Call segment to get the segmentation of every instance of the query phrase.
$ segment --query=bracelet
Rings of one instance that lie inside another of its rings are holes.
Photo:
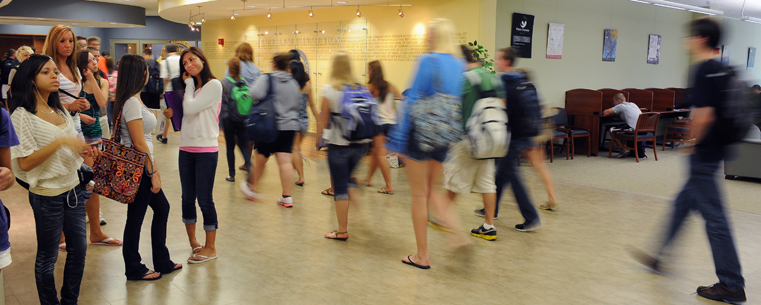
[[[158,171],[157,170],[155,171],[154,172],[149,174],[147,173],[146,172],[146,176],[151,177],[155,175]]]

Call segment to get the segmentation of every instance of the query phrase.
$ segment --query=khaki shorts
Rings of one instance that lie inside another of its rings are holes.
[[[444,168],[444,188],[458,194],[477,193],[496,193],[495,174],[495,162],[493,159],[483,160],[477,160],[470,157],[469,150],[469,140],[466,139],[455,144],[451,145],[448,153],[447,158],[443,164]]]

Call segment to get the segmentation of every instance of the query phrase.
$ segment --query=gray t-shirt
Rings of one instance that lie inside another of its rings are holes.
[[[624,102],[611,108],[615,113],[620,115],[620,116],[632,129],[636,128],[637,123],[639,115],[642,113],[640,109],[636,104],[629,102]]]
[[[132,147],[133,142],[126,123],[138,119],[142,119],[143,128],[145,140],[149,148],[152,158],[153,156],[152,131],[156,126],[157,120],[151,111],[142,104],[138,98],[133,96],[126,101],[122,111],[122,116],[120,125],[121,131],[120,130],[122,144],[128,147]]]

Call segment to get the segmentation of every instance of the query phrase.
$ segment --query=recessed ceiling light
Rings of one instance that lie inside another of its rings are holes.
[[[337,1],[338,4],[346,4],[349,2],[343,1]]]
[[[110,22],[110,24],[114,25],[118,23],[115,22]]]
[[[80,23],[72,23],[72,25],[78,25]]]
[[[131,25],[128,27],[132,28],[135,26]]]
[[[247,7],[252,8],[257,7],[254,5],[250,5]]]
[[[46,20],[46,18],[37,18],[37,20]]]

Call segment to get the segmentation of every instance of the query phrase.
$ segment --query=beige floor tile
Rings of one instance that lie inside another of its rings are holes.
[[[274,204],[281,192],[276,163],[271,160],[259,189],[267,198],[262,202],[247,201],[234,184],[224,181],[228,169],[222,146],[216,174],[214,196],[220,225],[217,242],[219,259],[202,265],[187,265],[190,249],[181,219],[181,192],[177,170],[177,135],[171,135],[169,145],[156,144],[157,158],[161,165],[164,190],[172,207],[169,218],[167,245],[174,261],[185,265],[183,269],[154,282],[128,282],[124,276],[124,265],[120,247],[89,246],[80,304],[458,304],[712,304],[693,294],[697,286],[716,282],[712,259],[702,220],[696,214],[687,222],[666,263],[670,272],[660,277],[646,271],[630,257],[628,250],[631,245],[650,252],[656,246],[667,216],[671,199],[683,182],[683,158],[676,152],[659,153],[659,162],[649,158],[637,164],[632,160],[578,157],[568,161],[559,158],[551,165],[561,206],[558,212],[539,211],[544,228],[534,233],[517,232],[513,225],[522,222],[511,192],[506,192],[497,226],[499,238],[493,242],[472,238],[473,245],[465,253],[453,253],[446,233],[428,228],[431,270],[421,270],[401,264],[400,259],[416,250],[410,215],[410,189],[403,169],[391,170],[397,194],[391,196],[375,193],[384,184],[380,172],[373,178],[371,187],[364,187],[350,214],[350,239],[346,242],[327,240],[322,236],[337,227],[333,199],[319,193],[330,185],[324,153],[309,151],[310,163],[306,165],[306,186],[293,188],[294,209],[286,209]],[[761,247],[761,210],[750,203],[761,196],[761,188],[753,181],[722,181],[731,204],[728,209],[747,282],[748,305],[761,299]],[[11,236],[14,263],[4,270],[7,304],[38,304],[34,275],[35,243],[34,222],[24,190],[16,186],[1,195],[13,214]],[[105,232],[121,239],[127,206],[103,198],[101,207],[109,224],[103,227]],[[473,215],[473,209],[481,207],[480,196],[472,194],[457,197],[456,208],[464,225],[463,234],[484,220]],[[535,206],[547,199],[542,184],[528,165],[520,167]],[[145,264],[152,268],[150,245],[150,220],[153,214],[148,210],[141,238],[141,253]],[[61,254],[56,267],[57,286],[61,284],[65,254]],[[361,163],[356,176],[365,177],[367,163]],[[236,170],[238,182],[245,178],[245,172]],[[205,240],[199,223],[199,240]],[[199,209],[198,222],[204,222]]]

